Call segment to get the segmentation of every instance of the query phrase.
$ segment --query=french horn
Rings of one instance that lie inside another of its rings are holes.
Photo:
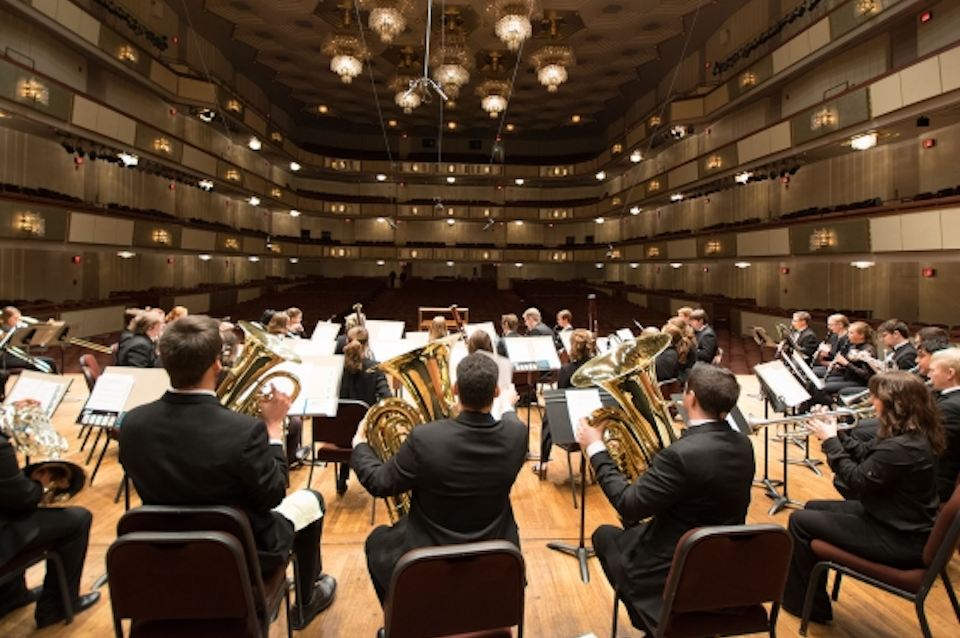
[[[573,386],[581,388],[599,386],[611,394],[619,404],[620,408],[602,408],[594,411],[589,419],[591,426],[606,423],[603,437],[608,451],[622,474],[632,482],[648,469],[657,453],[678,439],[670,417],[655,381],[655,372],[651,369],[657,356],[670,345],[671,336],[662,334],[642,335],[636,339],[622,343],[612,350],[588,361],[576,371],[571,380]]]
[[[65,438],[53,428],[47,415],[38,402],[27,400],[0,408],[0,431],[10,439],[11,444],[29,461],[23,470],[27,477],[32,477],[36,470],[45,470],[57,486],[45,490],[39,506],[49,506],[63,503],[77,494],[85,486],[86,474],[82,467],[61,458],[68,449],[68,443]]]
[[[239,325],[246,335],[242,353],[218,387],[216,393],[222,404],[232,410],[253,416],[259,415],[261,397],[272,380],[278,378],[287,378],[293,385],[290,398],[295,401],[300,391],[299,379],[294,375],[285,371],[271,369],[285,362],[300,363],[301,359],[297,354],[283,345],[281,340],[249,322],[240,320]]]
[[[450,377],[450,352],[453,345],[462,337],[459,333],[432,342],[420,348],[404,353],[370,368],[367,372],[383,371],[401,381],[410,402],[394,396],[383,399],[369,409],[360,426],[365,433],[367,442],[379,458],[385,462],[398,452],[403,442],[415,426],[443,418],[456,416],[456,403],[453,395]],[[388,498],[388,510],[392,523],[409,513],[411,493],[405,492]]]

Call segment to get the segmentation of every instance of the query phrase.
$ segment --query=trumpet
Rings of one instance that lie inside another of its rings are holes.
[[[808,436],[813,433],[808,425],[810,421],[826,418],[848,417],[853,419],[852,423],[838,423],[838,430],[845,430],[851,429],[857,426],[861,418],[867,418],[871,415],[873,410],[872,406],[867,406],[855,409],[844,407],[831,411],[816,413],[809,413],[767,420],[759,419],[752,414],[748,415],[746,419],[752,434],[766,427],[782,425],[797,425],[796,429],[785,434],[786,437],[801,438]]]

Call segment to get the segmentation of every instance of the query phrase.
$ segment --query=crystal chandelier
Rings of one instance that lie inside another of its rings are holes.
[[[406,16],[412,9],[412,3],[408,0],[360,0],[361,7],[369,10],[368,27],[378,34],[382,42],[388,44],[392,42],[394,38],[404,32],[407,23]]]
[[[332,56],[330,65],[330,69],[339,76],[344,83],[348,84],[363,71],[363,61],[368,55],[368,51],[360,39],[351,34],[336,33],[329,38],[322,48],[323,53]]]
[[[396,76],[389,82],[389,89],[395,92],[395,103],[400,106],[405,114],[410,114],[415,109],[420,106],[423,100],[419,87],[415,86],[417,78],[410,75],[401,74]]]
[[[532,55],[532,60],[535,65],[539,82],[546,87],[549,92],[556,92],[560,84],[564,83],[568,78],[567,68],[576,64],[576,59],[569,46],[563,45],[547,45]]]
[[[540,0],[495,0],[490,8],[496,15],[495,29],[496,35],[506,44],[511,51],[516,51],[524,41],[532,35],[532,29],[531,18],[539,19],[542,15],[542,9],[540,5]]]
[[[463,35],[446,35],[443,40],[441,45],[431,57],[430,64],[433,69],[432,76],[433,80],[439,84],[449,99],[456,99],[459,95],[460,89],[470,81],[470,71],[473,67],[473,62],[466,50]]]
[[[507,108],[510,89],[510,83],[504,80],[485,80],[477,89],[477,94],[481,99],[481,107],[489,114],[491,118],[496,118]]]

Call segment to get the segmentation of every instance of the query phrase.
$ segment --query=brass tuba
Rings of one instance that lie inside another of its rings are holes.
[[[66,485],[45,490],[39,506],[48,506],[61,503],[70,499],[84,487],[86,480],[86,474],[82,467],[59,458],[68,450],[68,444],[65,438],[53,428],[47,415],[38,402],[31,400],[26,400],[0,408],[0,432],[9,437],[12,445],[28,459],[29,463],[22,471],[31,478],[36,470],[44,470],[59,484]]]
[[[621,408],[604,408],[594,411],[590,418],[591,424],[606,422],[604,437],[609,453],[623,475],[631,482],[647,470],[655,455],[678,438],[655,381],[655,375],[651,370],[655,359],[670,343],[670,336],[665,334],[652,334],[622,343],[613,350],[589,360],[572,376],[571,383],[576,387],[599,386],[611,394],[619,404]]]
[[[369,409],[361,424],[368,443],[383,462],[396,454],[409,433],[416,426],[427,422],[456,416],[456,403],[453,396],[449,365],[451,348],[461,337],[460,333],[431,342],[423,347],[404,353],[370,368],[368,372],[383,371],[398,379],[413,403],[397,397],[383,399]],[[410,511],[410,492],[405,492],[389,498],[388,509],[392,522],[396,522]]]
[[[240,320],[239,325],[246,335],[243,351],[218,387],[216,393],[222,404],[232,410],[254,416],[258,416],[260,399],[264,389],[271,380],[278,377],[288,378],[293,384],[291,396],[294,401],[300,390],[300,383],[297,377],[286,371],[269,371],[274,367],[285,362],[301,363],[300,357],[282,344],[281,340],[249,322]]]

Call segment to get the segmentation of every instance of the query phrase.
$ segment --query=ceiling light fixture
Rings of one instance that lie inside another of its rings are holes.
[[[858,269],[866,269],[875,266],[875,262],[871,261],[855,261],[850,263],[852,264],[850,265]]]
[[[878,140],[878,136],[876,132],[871,132],[861,135],[853,136],[850,140],[850,145],[854,150],[863,151],[873,148],[877,145]]]
[[[253,255],[255,256],[249,256],[248,259],[251,262],[259,262],[261,257]]]
[[[299,259],[295,257],[291,257],[290,259],[289,257],[289,263],[293,264],[297,264],[299,261]]]
[[[681,193],[674,193],[676,194],[672,194],[670,198],[672,202],[678,202],[683,200],[685,196]]]
[[[486,80],[477,87],[476,93],[481,99],[481,107],[489,114],[491,118],[496,118],[507,109],[510,92],[510,82],[503,80]]]
[[[363,62],[369,55],[369,51],[360,39],[349,33],[336,33],[330,36],[322,48],[322,52],[331,56],[330,69],[340,77],[344,84],[348,84],[362,72]],[[321,109],[321,113],[326,112]]]
[[[389,82],[388,86],[390,90],[395,92],[395,103],[400,106],[405,114],[411,114],[413,110],[419,107],[423,101],[422,93],[417,84],[417,78],[409,75],[399,74]]]
[[[210,123],[214,120],[216,115],[215,112],[210,109],[201,109],[197,114],[198,118],[202,121],[206,123]]]
[[[456,182],[456,177],[452,176],[448,176],[446,179],[447,183],[452,184]]]
[[[199,180],[198,185],[201,189],[208,192],[213,190],[215,184],[211,180],[207,179]]]
[[[526,39],[532,35],[532,29],[531,18],[539,20],[542,16],[542,9],[540,5],[540,0],[495,0],[489,8],[493,12],[496,18],[495,27],[495,32],[499,39],[506,44],[511,51],[517,51]]]
[[[255,207],[259,205],[261,201],[259,197],[255,196],[251,196],[248,200],[249,204]]]
[[[677,269],[681,268],[683,264],[680,262],[671,262],[670,264],[671,268],[676,269]]]
[[[118,253],[117,251],[117,256],[122,258],[125,259],[129,259],[135,256],[137,254],[136,253],[129,251],[119,251]]]
[[[255,136],[250,138],[248,142],[248,146],[251,150],[258,151],[262,148],[262,142]]]
[[[470,81],[470,72],[474,66],[473,58],[467,53],[464,36],[458,33],[445,34],[443,42],[431,57],[430,62],[433,68],[432,78],[438,84],[449,99],[453,100],[459,97],[460,89]]]
[[[630,161],[633,163],[640,163],[643,159],[642,153],[638,150],[634,150],[630,156]]]
[[[739,173],[734,176],[735,182],[741,184],[747,184],[753,175],[753,173],[749,171],[744,171]]]
[[[208,254],[199,254],[198,257],[201,261],[210,261],[212,258],[212,256]]]
[[[595,178],[599,181],[603,181],[606,177],[606,172],[601,170],[595,174]]]
[[[541,84],[547,88],[548,92],[557,92],[559,85],[567,81],[568,77],[567,68],[576,65],[576,58],[568,45],[555,45],[551,44],[542,48],[530,57],[533,62],[537,71],[537,77]]]
[[[752,264],[749,262],[742,261],[734,263],[735,267],[740,269],[744,269],[750,267]]]
[[[597,224],[601,224],[605,223],[605,219],[602,217],[598,217],[595,219],[595,223]]]
[[[518,186],[520,186],[524,185],[525,181],[523,178],[516,178],[515,180],[515,184]]]
[[[386,175],[381,173],[376,176],[377,181],[382,182],[386,180],[387,178],[387,176]]]
[[[300,164],[294,161],[295,162],[290,162],[289,167],[291,171],[296,172],[300,170],[302,168]]]
[[[639,206],[635,206],[630,209],[630,213],[633,215],[638,215],[642,210]]]
[[[131,154],[124,152],[119,152],[117,156],[125,167],[135,166],[139,164],[139,158],[137,155]]]
[[[369,10],[368,25],[370,29],[377,33],[383,43],[388,44],[392,42],[394,38],[404,32],[407,23],[406,14],[413,8],[410,0],[361,0],[360,4],[362,8]]]

